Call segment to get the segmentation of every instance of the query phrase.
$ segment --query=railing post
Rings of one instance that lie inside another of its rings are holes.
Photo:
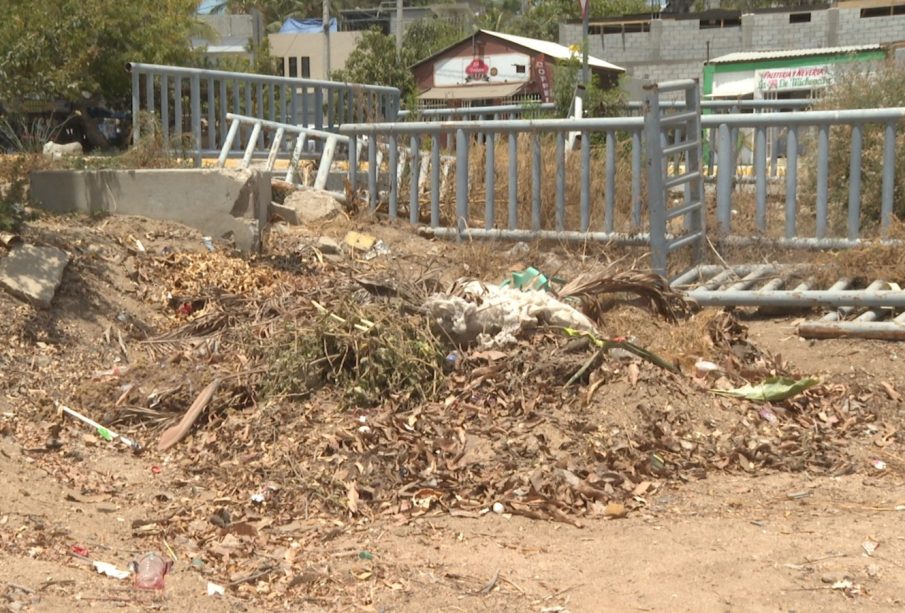
[[[138,68],[132,70],[131,76],[132,98],[132,145],[137,144],[140,137],[140,126],[141,122],[140,111],[140,76]]]
[[[642,150],[643,148],[641,131],[632,131],[631,185],[632,196],[631,221],[631,226],[633,231],[637,231],[641,228],[642,222],[642,200],[641,196]]]
[[[885,239],[888,235],[893,211],[893,201],[895,184],[896,140],[896,124],[893,120],[885,124],[884,135],[884,145],[881,202],[881,234]]]
[[[534,133],[532,137],[532,203],[531,226],[533,231],[539,231],[541,228],[541,181],[542,167],[540,137],[539,133]]]
[[[493,229],[495,221],[495,133],[487,132],[485,140],[485,229]]]
[[[796,126],[789,126],[787,136],[786,167],[786,200],[785,223],[785,236],[788,240],[794,238],[796,234],[797,214],[797,175],[798,153],[798,131]]]
[[[369,209],[372,211],[376,210],[378,201],[377,199],[378,179],[379,169],[377,163],[377,135],[373,130],[368,137],[368,197]]]
[[[722,235],[728,235],[731,230],[731,195],[733,172],[731,159],[733,152],[731,137],[731,132],[727,124],[720,124],[719,131],[718,165],[717,174],[717,215],[719,230]]]
[[[414,225],[418,223],[419,219],[419,189],[421,165],[422,158],[420,151],[420,139],[418,135],[412,135],[410,141],[410,194],[409,217],[410,223]]]
[[[816,189],[816,238],[821,239],[826,237],[828,222],[828,178],[829,166],[828,162],[829,150],[829,132],[830,126],[823,122],[818,128],[817,184]]]
[[[388,140],[389,151],[388,164],[389,192],[389,218],[394,221],[398,215],[398,167],[399,163],[397,135],[391,134]]]
[[[588,232],[590,227],[590,167],[591,163],[590,148],[590,132],[586,130],[581,132],[581,147],[580,198],[580,232]]]
[[[756,201],[755,221],[758,232],[764,233],[766,230],[766,132],[764,127],[759,127],[755,129],[755,157],[754,162]]]
[[[194,74],[191,78],[191,96],[192,132],[195,150],[194,163],[196,167],[201,167],[202,161],[201,151],[202,147],[201,126],[201,111],[200,88],[200,75]]]
[[[861,167],[862,145],[862,128],[860,124],[854,124],[852,128],[849,179],[848,220],[848,239],[853,240],[859,239],[860,227],[861,189]]]
[[[468,221],[468,170],[469,149],[468,136],[465,131],[457,128],[456,133],[456,225],[460,239],[467,229]]]
[[[645,98],[644,116],[647,146],[646,151],[648,174],[648,193],[650,228],[651,269],[656,273],[665,276],[667,271],[666,212],[665,192],[663,186],[664,174],[661,138],[659,95],[657,84],[648,87]]]
[[[431,155],[430,161],[431,171],[431,227],[438,227],[440,224],[440,191],[441,187],[440,180],[440,167],[441,163],[440,146],[440,140],[442,136],[442,132],[438,130],[432,134]]]
[[[508,171],[508,216],[507,225],[508,229],[513,230],[517,229],[518,209],[518,152],[517,143],[518,135],[514,132],[509,132]]]
[[[604,232],[613,232],[615,227],[615,190],[616,168],[616,135],[614,131],[606,131],[606,174],[605,197],[604,226]]]

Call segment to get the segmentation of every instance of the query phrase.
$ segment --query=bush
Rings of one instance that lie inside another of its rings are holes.
[[[864,73],[853,71],[838,79],[835,85],[829,88],[817,108],[823,110],[858,109],[905,106],[905,66],[886,65]],[[862,226],[876,226],[880,220],[883,166],[884,126],[870,123],[862,128],[861,196]],[[835,127],[830,132],[828,187],[830,210],[836,213],[831,220],[839,231],[844,227],[848,203],[849,176],[852,131],[850,127]],[[905,134],[899,129],[896,140],[895,182],[893,202],[893,214],[900,219],[905,219]],[[816,192],[816,171],[805,176],[803,194],[813,196]],[[816,168],[817,147],[808,147],[808,167]]]

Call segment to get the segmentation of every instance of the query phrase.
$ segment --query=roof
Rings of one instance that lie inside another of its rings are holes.
[[[466,85],[439,87],[433,87],[420,94],[418,98],[433,100],[471,100],[500,99],[509,97],[515,94],[525,86],[526,82],[516,83]]]
[[[487,30],[479,30],[474,33],[482,33],[523,47],[559,60],[569,60],[574,54],[573,49],[559,44],[541,40]],[[605,70],[625,73],[625,69],[590,55],[588,61],[590,67]],[[427,62],[451,49],[472,38],[475,34],[471,34],[466,37],[446,47],[435,52],[429,56],[414,63],[412,68]]]
[[[560,44],[542,40],[519,36],[487,30],[480,30],[478,31],[544,54],[552,58],[560,60],[569,60],[575,53],[572,49]],[[625,69],[601,59],[589,55],[588,61],[589,66],[612,71],[625,72]]]
[[[881,45],[877,44],[863,45],[787,50],[750,52],[735,52],[709,60],[708,64],[719,64],[790,58],[825,55],[849,54],[882,49]]]

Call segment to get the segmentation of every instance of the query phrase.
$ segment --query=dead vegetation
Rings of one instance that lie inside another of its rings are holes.
[[[81,424],[53,419],[53,400],[65,400],[144,443],[149,461],[175,472],[147,519],[132,525],[134,546],[154,548],[163,538],[183,556],[204,558],[206,574],[254,604],[307,600],[340,607],[367,601],[408,572],[404,565],[369,564],[366,576],[333,573],[322,545],[341,533],[384,520],[403,522],[444,514],[478,518],[494,508],[530,518],[580,525],[594,519],[644,511],[650,495],[717,472],[804,471],[838,476],[854,470],[851,440],[897,440],[882,388],[872,383],[827,381],[790,400],[764,405],[712,395],[710,389],[732,387],[774,375],[798,375],[781,358],[762,351],[748,341],[745,328],[731,313],[711,310],[695,312],[658,277],[592,261],[585,276],[566,265],[558,272],[570,281],[557,293],[597,322],[597,333],[573,335],[548,324],[523,329],[514,343],[500,348],[457,344],[440,332],[421,308],[425,297],[439,292],[458,295],[464,280],[436,275],[424,254],[429,241],[403,247],[390,241],[393,253],[365,262],[352,251],[329,259],[315,249],[316,237],[304,233],[272,233],[267,255],[247,261],[220,250],[209,254],[195,237],[181,239],[179,232],[141,230],[147,253],[133,249],[137,223],[111,224],[84,237],[100,245],[95,253],[69,242],[76,256],[62,295],[79,286],[85,293],[58,304],[55,318],[97,300],[110,286],[128,288],[129,302],[90,307],[101,322],[80,338],[71,335],[16,383],[5,380],[6,394],[29,407],[15,423],[16,436],[29,448],[42,449],[39,462],[90,493],[106,491],[103,484],[79,479],[78,463],[61,452],[84,434]],[[221,382],[188,436],[166,453],[153,450],[156,437],[175,424],[215,379]],[[473,271],[492,284],[506,274],[472,245],[444,246],[446,259],[474,258]],[[49,340],[23,334],[12,316],[5,333],[20,340],[11,352],[21,358]],[[696,366],[701,359],[713,362],[715,369],[702,374]],[[408,258],[418,262],[420,274],[406,268]],[[178,239],[199,249],[172,248]],[[73,241],[71,226],[58,240]],[[40,426],[39,416],[51,420],[52,429]]]

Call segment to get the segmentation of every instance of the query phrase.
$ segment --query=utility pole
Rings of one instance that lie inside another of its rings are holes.
[[[583,21],[582,24],[582,83],[584,87],[584,92],[588,92],[589,82],[589,8],[590,0],[580,0]]]
[[[323,21],[324,43],[324,79],[329,81],[331,70],[330,45],[330,11],[329,0],[323,0]]]
[[[402,42],[404,29],[403,26],[403,0],[396,0],[396,45],[397,59],[401,60],[402,54]]]

